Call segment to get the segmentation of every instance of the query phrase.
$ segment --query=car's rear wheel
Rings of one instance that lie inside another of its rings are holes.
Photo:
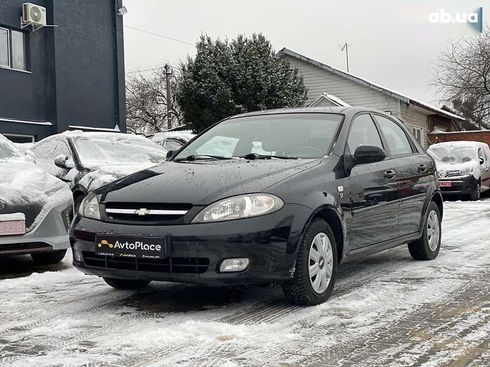
[[[150,283],[152,281],[148,280],[141,280],[123,279],[104,277],[104,281],[110,286],[116,289],[128,290],[135,289],[139,289],[147,287]]]
[[[42,265],[54,264],[62,261],[66,254],[67,250],[58,250],[56,251],[45,252],[33,253],[32,252],[31,257],[35,264]]]
[[[440,250],[441,240],[441,217],[439,209],[435,202],[430,202],[424,222],[424,230],[421,238],[408,244],[409,251],[412,257],[417,260],[431,260],[436,258]]]
[[[475,189],[470,195],[470,199],[474,201],[479,200],[481,196],[481,187],[480,183],[478,183]]]
[[[286,297],[291,303],[310,306],[319,304],[325,302],[330,296],[334,286],[337,267],[337,247],[333,233],[329,225],[324,220],[318,219],[310,224],[305,231],[303,238],[299,246],[295,272],[292,278],[283,284],[283,290]]]

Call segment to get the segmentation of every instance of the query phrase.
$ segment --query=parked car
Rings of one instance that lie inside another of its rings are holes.
[[[0,255],[11,254],[30,254],[35,263],[44,264],[56,263],[62,260],[69,246],[68,229],[73,216],[73,198],[68,185],[44,172],[27,159],[4,137],[0,134]]]
[[[186,130],[184,131],[171,131],[160,133],[156,133],[152,138],[152,140],[161,146],[168,151],[172,150],[173,152],[178,150],[192,139],[196,135],[190,130]]]
[[[490,186],[490,149],[487,143],[468,141],[456,141],[450,142],[438,143],[430,146],[428,152],[436,161],[439,180],[439,186],[444,194],[462,194],[467,195],[473,200],[479,200],[481,192],[489,190]]]
[[[86,132],[75,131],[54,135],[44,139],[33,146],[32,151],[36,157],[36,163],[47,172],[61,179],[69,184],[73,192],[76,207],[78,207],[81,201],[89,191],[129,174],[162,162],[166,160],[166,151],[162,147],[148,139],[140,136],[118,133]]]
[[[231,117],[206,130],[165,163],[131,175],[94,191],[85,198],[70,230],[75,266],[85,273],[103,277],[110,286],[123,289],[144,287],[154,280],[197,283],[228,286],[275,282],[281,283],[286,297],[293,303],[312,305],[326,301],[333,290],[338,264],[345,259],[367,254],[408,243],[410,254],[417,260],[433,260],[439,253],[441,237],[442,197],[438,186],[434,161],[417,142],[403,124],[382,112],[370,109],[337,107],[320,109],[292,109],[258,112]],[[223,139],[227,144],[215,144]],[[225,155],[224,146],[230,147]],[[219,155],[214,149],[218,145]]]

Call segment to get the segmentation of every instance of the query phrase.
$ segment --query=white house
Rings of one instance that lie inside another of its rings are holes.
[[[427,134],[433,130],[446,131],[455,131],[460,130],[459,126],[465,119],[452,113],[430,105],[366,80],[304,56],[284,47],[277,56],[288,60],[292,67],[297,68],[302,76],[305,85],[308,89],[307,106],[363,106],[378,109],[392,114],[402,119],[411,130],[424,147],[428,146]]]

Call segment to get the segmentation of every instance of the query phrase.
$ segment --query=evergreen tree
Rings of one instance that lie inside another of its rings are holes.
[[[198,132],[218,121],[233,114],[275,108],[302,106],[306,97],[306,89],[297,70],[292,68],[286,60],[277,58],[269,41],[262,34],[255,34],[250,38],[239,36],[231,42],[218,40],[214,41],[208,36],[202,36],[197,44],[197,53],[194,59],[189,57],[183,65],[177,99],[183,112],[185,121],[192,124],[193,128]]]

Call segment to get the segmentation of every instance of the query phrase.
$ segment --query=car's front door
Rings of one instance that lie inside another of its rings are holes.
[[[349,176],[351,207],[351,216],[348,224],[348,239],[350,249],[356,249],[386,241],[391,239],[395,229],[398,209],[396,175],[392,173],[394,169],[389,158],[379,162],[354,165]],[[373,120],[369,114],[363,113],[354,117],[349,133],[346,150],[346,154],[354,154],[356,148],[361,145],[377,146],[384,149],[382,141]]]
[[[490,152],[485,152],[483,148],[479,148],[478,151],[478,157],[480,166],[481,178],[481,182],[482,190],[488,190],[490,187],[490,164],[489,157],[486,155],[490,155]]]
[[[398,185],[398,198],[400,205],[395,233],[397,237],[408,235],[418,232],[424,206],[431,181],[427,177],[434,173],[433,162],[427,155],[419,153],[416,147],[411,143],[406,130],[398,123],[391,119],[381,115],[375,114],[373,115],[378,125],[381,133],[387,146],[395,172]]]

